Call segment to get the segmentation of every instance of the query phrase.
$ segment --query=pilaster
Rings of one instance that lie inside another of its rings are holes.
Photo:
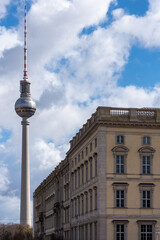
[[[98,240],[106,240],[106,128],[104,127],[99,126],[97,135],[98,151],[98,162],[97,160],[98,168],[98,190],[97,188],[98,194]]]

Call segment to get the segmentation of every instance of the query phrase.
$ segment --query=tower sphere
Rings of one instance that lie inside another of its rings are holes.
[[[15,106],[15,110],[18,115],[23,118],[23,117],[30,118],[33,114],[34,116],[34,114],[36,110],[36,105],[34,101],[33,101],[31,97],[21,97],[16,101]]]
[[[33,114],[34,116],[34,114],[36,110],[36,105],[32,98],[31,99],[30,92],[30,82],[28,81],[24,81],[24,80],[20,82],[21,87],[20,92],[21,90],[21,95],[19,99],[16,101],[15,106],[15,110],[18,115],[23,118],[30,118]]]

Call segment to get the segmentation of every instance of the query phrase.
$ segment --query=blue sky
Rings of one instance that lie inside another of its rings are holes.
[[[160,107],[160,86],[159,82],[160,70],[160,4],[159,0],[83,0],[79,1],[57,0],[37,0],[35,1],[27,1],[28,9],[28,73],[31,84],[31,93],[37,104],[37,110],[35,116],[30,119],[30,137],[31,197],[34,190],[64,157],[69,147],[69,141],[82,126],[99,105],[118,107]],[[23,1],[17,0],[1,0],[0,5],[0,105],[1,113],[0,128],[0,222],[19,222],[20,183],[21,137],[21,120],[14,111],[14,104],[19,96],[19,82],[23,76]]]

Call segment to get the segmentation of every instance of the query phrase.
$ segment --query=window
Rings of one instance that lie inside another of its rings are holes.
[[[148,145],[152,144],[151,143],[151,140],[149,136],[143,136],[143,144]]]
[[[149,191],[144,190],[146,191],[142,191],[142,207],[145,208],[150,208],[151,206],[151,192]]]
[[[90,153],[92,150],[92,143],[90,143]]]
[[[75,235],[74,239],[77,240],[77,227],[73,228],[75,229]]]
[[[75,216],[77,216],[77,201],[76,197],[74,201],[75,203]]]
[[[150,174],[151,172],[151,159],[150,158],[152,157],[148,156],[142,156],[142,173],[145,174]]]
[[[119,208],[123,207],[121,208],[125,207],[125,198],[124,194],[125,196],[124,190],[116,190],[116,207],[121,207]]]
[[[80,162],[80,154],[78,154],[78,162]]]
[[[75,190],[77,187],[77,170],[75,170]]]
[[[78,216],[80,216],[80,196],[78,196]]]
[[[90,179],[92,179],[92,158],[88,159],[90,160]]]
[[[81,157],[83,160],[84,155],[82,150]]]
[[[153,149],[153,148],[149,146],[144,146],[146,147],[141,147],[138,151],[140,155],[141,163],[141,173],[144,174],[150,174],[152,173],[153,165],[154,155],[155,149]]]
[[[72,171],[71,176],[71,181],[72,191],[74,188],[74,175]]]
[[[95,138],[95,149],[97,146],[97,138]]]
[[[81,182],[83,186],[84,183],[84,165],[82,163],[81,168]]]
[[[88,213],[88,192],[85,192],[86,204],[85,203],[86,207],[86,213]]]
[[[67,201],[69,197],[69,187],[68,182],[65,186],[64,184],[64,197],[65,201]]]
[[[116,224],[116,240],[124,240],[125,238],[125,229],[124,226],[125,228],[124,224]]]
[[[113,220],[114,228],[114,240],[126,240],[127,238],[127,224],[130,222],[127,220]]]
[[[94,209],[97,210],[97,187],[95,185],[94,190]]]
[[[85,239],[88,239],[88,225],[86,223],[85,228]]]
[[[116,136],[116,143],[119,144],[124,144],[124,136],[123,136],[120,135]]]
[[[80,187],[80,167],[78,167],[78,187]]]
[[[139,236],[138,240],[155,240],[155,226],[157,222],[158,221],[144,220],[139,220],[137,221],[139,230]]]
[[[153,206],[152,207],[153,203],[152,205],[153,201],[153,194],[154,186],[156,186],[152,183],[140,183],[139,185],[140,189],[141,199],[141,208],[152,208]]]
[[[90,191],[90,211],[92,211],[92,189],[88,190]]]
[[[65,223],[69,223],[69,208],[68,207],[64,209],[65,221]]]
[[[90,240],[92,240],[93,236],[92,238],[92,223],[90,223]]]
[[[97,175],[97,153],[94,154],[95,167],[95,178]]]
[[[141,225],[141,240],[152,240],[152,225]]]
[[[97,240],[97,222],[95,222],[94,225],[94,232],[95,240]]]
[[[75,165],[77,165],[77,158],[75,158]]]
[[[125,208],[127,205],[127,195],[128,183],[122,182],[120,183],[116,182],[118,183],[113,183],[113,187],[114,193],[115,198],[114,207],[119,208]]]
[[[114,156],[115,162],[114,169],[115,173],[120,174],[125,174],[127,171],[127,163],[126,165],[127,160],[127,156],[129,149],[127,147],[123,146],[117,146],[113,148],[112,151]]]
[[[86,183],[88,180],[88,162],[85,163],[86,167]]]
[[[124,166],[124,155],[116,155],[116,173],[118,174],[122,174],[125,172],[124,169],[125,171]]]
[[[72,215],[72,219],[74,215],[74,203],[72,198],[71,203]]]
[[[88,147],[86,147],[86,157],[88,154]]]
[[[81,215],[85,214],[84,213],[84,198],[82,193],[81,198]]]

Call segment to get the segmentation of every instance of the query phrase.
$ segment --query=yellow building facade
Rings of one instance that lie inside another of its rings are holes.
[[[62,228],[61,237],[66,240],[72,239],[73,240],[156,240],[160,239],[160,139],[160,109],[143,109],[98,107],[96,111],[70,142],[70,148],[66,155],[67,162],[66,166],[68,177],[68,182],[62,184],[63,199],[60,205],[61,211],[59,218],[63,219],[61,224]],[[44,219],[44,237],[46,234],[47,225],[46,218],[46,214],[44,209],[43,213]],[[38,195],[36,190],[34,194],[34,203]],[[64,176],[65,171],[61,171],[62,180]],[[64,197],[66,193],[67,188],[67,201]],[[37,224],[34,217],[35,229]],[[37,212],[35,206],[33,211]],[[53,227],[52,232],[56,232]]]

